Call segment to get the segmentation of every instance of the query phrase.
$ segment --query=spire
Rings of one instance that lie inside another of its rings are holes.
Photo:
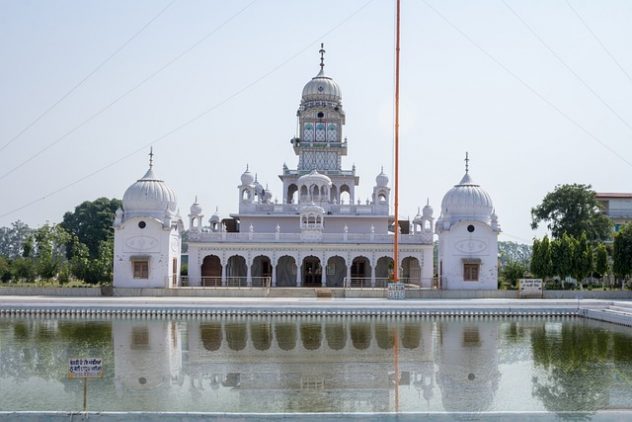
[[[324,69],[324,53],[326,52],[324,49],[324,43],[321,43],[321,47],[319,51],[321,57],[320,58],[320,63],[321,73],[323,73]]]
[[[469,155],[467,151],[464,162],[465,160],[465,168],[466,174],[469,174]]]
[[[150,147],[149,160],[149,166],[151,170],[153,167],[153,146]]]

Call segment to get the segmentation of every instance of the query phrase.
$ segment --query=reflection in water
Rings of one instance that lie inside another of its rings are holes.
[[[181,321],[153,320],[67,321],[48,320],[0,319],[0,409],[75,409],[81,406],[81,384],[65,378],[68,357],[95,356],[104,357],[105,378],[91,383],[90,409],[97,410],[206,411],[221,412],[274,412],[295,411],[324,412],[393,412],[398,398],[400,411],[429,411],[584,410],[631,408],[632,404],[632,336],[627,330],[606,330],[599,324],[575,320],[516,319],[511,321],[463,319],[321,318],[218,318]]]
[[[205,349],[211,351],[215,351],[219,349],[222,343],[223,336],[222,335],[222,328],[220,322],[211,322],[209,323],[205,323],[200,325],[200,335]]]
[[[293,323],[276,323],[275,326],[275,333],[277,340],[278,345],[280,349],[285,351],[289,351],[294,349],[296,345],[296,325]]]
[[[370,344],[371,338],[371,328],[370,323],[360,322],[352,322],[350,329],[351,337],[353,345],[356,349],[363,350],[368,348]]]
[[[272,337],[271,323],[254,322],[250,324],[250,330],[252,342],[255,349],[261,351],[270,349]]]
[[[345,326],[343,323],[325,323],[325,334],[329,348],[333,350],[340,350],[344,348],[346,344],[346,335],[347,337]]]

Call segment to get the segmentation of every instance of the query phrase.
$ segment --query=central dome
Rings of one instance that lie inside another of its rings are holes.
[[[159,214],[160,217],[166,213],[175,214],[177,206],[177,202],[175,192],[163,181],[156,178],[151,166],[144,176],[128,188],[123,197],[123,208],[126,213],[146,213]]]
[[[487,222],[494,210],[493,203],[489,194],[478,185],[474,183],[470,176],[467,172],[458,184],[448,191],[442,200],[441,209],[442,218],[452,218],[450,219],[460,218],[481,219]]]
[[[332,78],[325,76],[323,68],[321,68],[320,72],[305,85],[302,92],[302,102],[311,101],[327,101],[340,103],[342,97],[341,90],[337,83]]]

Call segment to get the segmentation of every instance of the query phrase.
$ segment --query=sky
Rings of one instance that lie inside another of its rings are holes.
[[[340,85],[347,119],[343,132],[350,145],[342,166],[349,170],[354,163],[360,179],[355,198],[368,199],[382,165],[393,184],[394,0],[320,0],[316,2],[281,0],[138,0],[132,1],[0,0],[0,227],[19,219],[33,227],[61,221],[63,214],[83,202],[101,197],[118,198],[147,171],[149,148],[153,145],[155,174],[174,188],[184,220],[196,195],[208,219],[217,208],[221,217],[237,212],[240,176],[247,166],[280,202],[282,164],[295,169],[298,161],[289,142],[296,132],[296,114],[303,86],[319,72],[319,43],[325,43],[325,73]],[[530,210],[560,183],[590,184],[597,192],[631,192],[632,159],[632,24],[632,2],[625,0],[402,0],[399,218],[412,218],[428,199],[438,218],[442,196],[463,177],[465,152],[469,152],[471,177],[492,196],[502,230],[500,240],[528,243],[547,232],[530,228]]]

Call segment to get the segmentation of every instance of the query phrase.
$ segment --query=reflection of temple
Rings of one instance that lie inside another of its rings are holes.
[[[465,322],[439,322],[437,327],[439,336],[437,361],[439,368],[437,376],[437,382],[442,394],[443,407],[449,411],[469,411],[476,412],[490,410],[497,390],[500,377],[500,373],[498,369],[498,323],[476,321],[469,324]]]
[[[237,409],[271,411],[289,407],[294,410],[341,411],[394,411],[398,388],[400,410],[413,409],[488,410],[495,393],[499,376],[496,357],[497,322],[477,329],[460,322],[450,323],[418,320],[404,321],[367,317],[349,318],[327,317],[290,319],[285,317],[244,319],[232,318],[189,321],[182,334],[172,322],[113,322],[117,387],[126,391],[145,391],[153,397],[162,389],[183,385],[189,389],[191,396],[203,403],[212,393]]]
[[[152,392],[152,397],[156,391],[167,391],[171,385],[181,383],[182,359],[182,347],[180,334],[177,328],[177,323],[172,321],[144,321],[112,320],[112,333],[114,348],[115,384],[118,394],[124,394],[128,391],[143,390]]]

